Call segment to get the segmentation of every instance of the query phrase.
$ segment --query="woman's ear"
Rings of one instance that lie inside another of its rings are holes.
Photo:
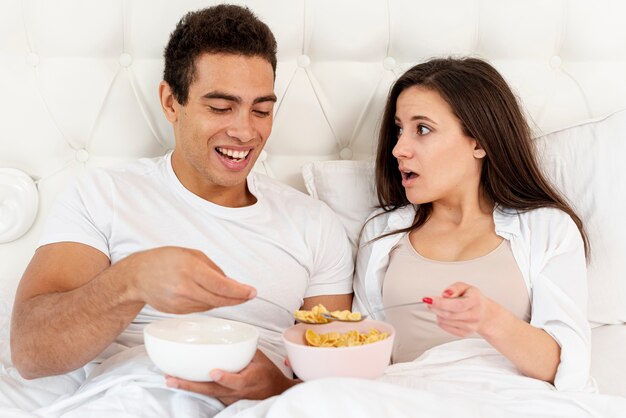
[[[478,142],[479,141],[475,141],[474,149],[473,152],[473,156],[477,159],[481,159],[485,157],[486,156],[486,152]]]
[[[167,120],[172,123],[176,122],[177,118],[176,106],[177,102],[173,95],[172,91],[168,83],[162,80],[159,86],[159,97],[163,112]]]

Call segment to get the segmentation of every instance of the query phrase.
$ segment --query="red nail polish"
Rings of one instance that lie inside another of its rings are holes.
[[[425,303],[428,304],[432,304],[433,302],[431,298],[429,297],[425,297],[421,300]]]
[[[446,290],[442,293],[446,296],[451,296],[453,294],[452,290],[448,289]]]

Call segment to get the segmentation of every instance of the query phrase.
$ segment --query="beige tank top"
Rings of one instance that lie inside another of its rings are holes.
[[[412,246],[407,233],[391,251],[389,265],[383,281],[383,304],[385,308],[395,305],[421,300],[428,296],[440,296],[447,286],[455,282],[462,281],[480,289],[485,296],[505,307],[517,317],[527,322],[530,322],[530,303],[528,290],[522,274],[512,253],[509,241],[505,240],[495,249],[486,255],[468,261],[445,262],[428,259],[420,255]],[[462,338],[448,333],[437,325],[435,316],[421,303],[414,306],[394,308],[385,311],[386,320],[394,326],[397,332],[392,357],[393,363],[413,360],[432,347]],[[482,338],[476,334],[472,334],[467,338]]]

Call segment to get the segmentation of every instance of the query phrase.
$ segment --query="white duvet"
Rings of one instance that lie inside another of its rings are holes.
[[[280,396],[255,404],[245,410],[243,401],[221,412],[219,418],[276,417],[318,418],[323,417],[463,417],[497,418],[516,417],[591,417],[626,418],[626,398],[596,394],[592,388],[585,392],[558,392],[549,384],[520,375],[511,363],[483,340],[475,339],[466,339],[446,344],[430,350],[413,362],[397,364],[388,367],[383,377],[375,381],[355,379],[322,379],[301,384]]]
[[[0,400],[6,405],[0,412],[2,416],[51,417],[208,417],[216,415],[220,418],[275,417],[293,418],[362,417],[479,417],[483,418],[530,417],[587,417],[626,418],[626,398],[595,394],[593,390],[576,392],[558,392],[549,384],[519,375],[513,365],[483,340],[467,339],[454,342],[432,349],[413,362],[389,366],[384,376],[377,380],[344,379],[324,379],[303,383],[280,395],[261,402],[242,401],[222,410],[222,405],[215,400],[164,387],[163,377],[150,361],[141,346],[120,353],[90,371],[87,379],[80,385],[75,374],[45,379],[21,388],[7,374],[14,373],[13,369],[3,371]],[[50,397],[60,397],[50,404]]]

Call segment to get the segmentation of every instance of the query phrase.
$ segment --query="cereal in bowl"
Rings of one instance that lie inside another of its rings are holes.
[[[307,345],[317,347],[347,347],[368,344],[383,340],[390,335],[386,332],[382,332],[372,327],[367,333],[361,333],[356,330],[352,330],[345,333],[334,332],[319,334],[309,328],[305,333],[305,338]]]

